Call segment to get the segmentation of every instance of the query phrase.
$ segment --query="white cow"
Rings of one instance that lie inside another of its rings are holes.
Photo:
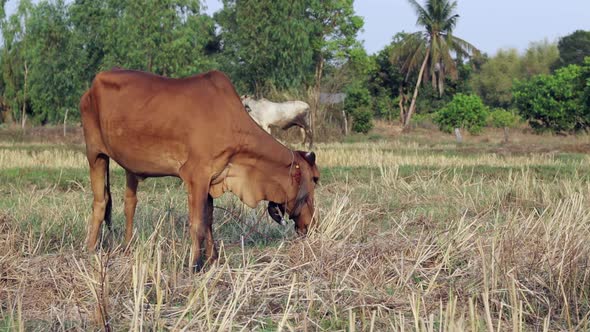
[[[270,134],[271,133],[270,126],[277,126],[284,130],[296,126],[300,128],[304,145],[307,139],[311,150],[313,141],[310,123],[310,106],[306,103],[302,101],[290,101],[279,103],[272,102],[264,98],[256,100],[249,96],[245,95],[241,96],[242,102],[252,118],[265,130]]]

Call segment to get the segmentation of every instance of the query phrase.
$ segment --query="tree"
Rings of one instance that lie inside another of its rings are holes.
[[[424,8],[415,0],[408,0],[418,15],[417,23],[424,30],[407,35],[402,46],[396,49],[392,58],[397,59],[403,59],[402,71],[408,76],[419,67],[418,75],[409,109],[402,119],[402,124],[406,130],[409,125],[411,117],[415,110],[418,91],[422,82],[431,81],[433,88],[437,89],[439,96],[444,92],[445,77],[450,76],[453,80],[458,77],[457,67],[452,55],[463,58],[480,52],[473,45],[453,35],[453,31],[457,23],[459,15],[455,13],[457,2],[448,0],[427,0]]]
[[[20,119],[22,125],[29,114],[38,123],[50,123],[61,122],[69,110],[77,110],[80,96],[97,72],[117,66],[148,71],[172,77],[185,76],[216,67],[214,54],[218,49],[219,43],[212,18],[201,13],[201,0],[122,1],[110,0],[57,0],[41,1],[21,0],[16,12],[7,19],[3,18],[3,6],[0,15],[0,26],[2,35],[0,51],[1,94],[0,107],[12,109],[14,119]],[[75,119],[78,113],[73,111],[70,117]]]
[[[494,108],[490,113],[490,123],[493,127],[500,128],[511,127],[516,124],[518,120],[518,116],[512,112],[506,110],[501,108]]]
[[[367,55],[366,50],[358,44],[350,50],[348,57],[343,64],[338,64],[334,62],[327,62],[324,70],[325,74],[323,79],[322,90],[330,92],[334,92],[338,93],[342,92],[346,93],[350,89],[356,90],[358,88],[362,88],[367,91],[369,77],[375,70],[376,65],[373,57]],[[348,116],[354,116],[349,109],[342,107],[335,107],[342,111],[342,125],[344,134],[348,135],[349,126],[348,125]],[[318,112],[318,119],[329,122],[328,118],[332,118],[330,112]],[[367,109],[373,104],[371,95],[368,95]],[[336,110],[328,106],[327,109]],[[347,95],[344,100],[348,99]],[[372,113],[369,108],[369,113]]]
[[[313,51],[313,57],[315,65],[314,76],[314,87],[312,111],[312,130],[317,129],[315,124],[317,117],[323,72],[326,61],[342,61],[354,57],[356,52],[358,57],[359,49],[363,48],[356,39],[357,34],[363,26],[364,22],[362,17],[355,15],[353,3],[353,0],[310,0],[308,21],[311,27],[311,44]]]
[[[88,88],[96,73],[103,69],[108,69],[104,67],[105,57],[112,49],[111,45],[115,44],[112,39],[117,38],[114,34],[113,23],[111,23],[112,18],[120,20],[120,12],[115,11],[108,0],[76,0],[69,6],[69,17],[72,28],[72,33],[71,40],[73,47],[79,51],[79,56],[75,61],[79,81],[86,82],[84,88]]]
[[[540,74],[549,74],[551,71],[551,66],[559,59],[559,52],[556,44],[548,42],[547,40],[536,42],[531,42],[521,60],[521,69],[522,73],[521,77],[531,77]]]
[[[45,1],[38,4],[32,8],[27,24],[27,30],[28,50],[25,59],[28,64],[29,80],[29,96],[31,104],[31,112],[36,123],[44,124],[49,122],[53,123],[63,121],[66,114],[69,110],[77,110],[79,99],[83,91],[83,86],[73,65],[79,57],[78,49],[74,48],[72,44],[72,35],[69,25],[68,10],[63,0],[57,0],[52,2]]]
[[[512,112],[506,110],[501,108],[496,108],[490,112],[490,117],[489,121],[492,126],[496,128],[504,128],[504,142],[508,144],[509,138],[509,128],[515,126],[518,121],[518,116]]]
[[[390,59],[394,48],[400,45],[405,35],[404,33],[398,33],[393,37],[392,42],[383,49],[373,56],[374,62],[374,67],[369,74],[367,86],[374,100],[373,107],[373,111],[376,116],[392,121],[396,117],[395,110],[399,105],[400,111],[400,120],[404,113],[403,108],[405,104],[402,99],[403,91],[399,91],[403,88],[404,77],[400,71],[401,64],[395,63]]]
[[[130,0],[119,4],[108,1],[106,23],[110,30],[106,37],[107,42],[105,46],[107,53],[104,61],[105,67],[109,68],[116,65],[128,68],[144,70],[166,76],[173,77],[184,76],[196,73],[215,66],[205,55],[206,47],[214,37],[214,21],[206,15],[200,15],[200,0],[174,0],[152,1]],[[110,18],[119,16],[114,20]]]
[[[517,49],[509,49],[505,50],[501,49],[495,55],[482,65],[480,70],[471,78],[471,83],[474,90],[484,101],[485,103],[494,107],[501,107],[506,108],[510,106],[512,101],[512,93],[513,79],[521,77],[521,65]]]
[[[583,101],[584,86],[588,84],[583,76],[582,67],[575,65],[571,65],[559,69],[552,75],[539,75],[525,81],[516,82],[513,92],[515,103],[523,119],[528,120],[529,126],[538,131],[549,130],[560,133],[572,132],[588,128],[590,124],[590,108],[585,105]]]
[[[5,4],[6,4],[8,0],[0,0],[0,22],[4,20],[5,18],[6,13],[5,12]]]
[[[472,69],[475,65],[475,58],[464,64],[460,58],[456,60],[457,70],[457,78],[453,79],[449,77],[445,77],[445,83],[444,94],[440,95],[438,89],[430,84],[423,85],[420,89],[420,94],[421,98],[417,99],[415,109],[413,114],[420,114],[425,115],[429,113],[434,113],[442,108],[452,100],[455,95],[459,93],[468,94],[472,94],[473,90],[469,84],[469,79],[472,73]],[[405,105],[407,110],[409,106]]]
[[[558,41],[559,56],[559,60],[555,62],[555,67],[563,67],[572,64],[584,65],[584,58],[590,55],[590,31],[578,30],[571,34],[563,37]]]
[[[583,97],[584,104],[587,111],[590,111],[590,56],[589,56],[585,58],[584,65],[582,68],[582,83],[583,85],[585,80],[585,83]]]
[[[250,0],[223,0],[223,9],[215,14],[215,21],[219,24],[221,37],[223,41],[222,54],[225,69],[240,87],[253,92],[259,96],[273,88],[284,89],[300,87],[303,83],[309,81],[313,69],[313,50],[310,34],[312,27],[306,18],[308,8],[305,1],[280,0],[274,1]]]
[[[216,38],[213,18],[201,13],[201,2],[197,0],[180,0],[146,1],[132,0],[123,2],[111,0],[77,0],[70,6],[71,20],[74,27],[74,44],[82,51],[80,65],[84,69],[82,73],[86,72],[86,81],[90,81],[96,72],[116,66],[147,71],[162,75],[173,77],[185,76],[216,67],[215,60],[211,53],[216,51]]]
[[[487,60],[475,74],[471,78],[470,82],[474,90],[484,101],[488,105],[499,108],[511,108],[513,99],[512,95],[513,83],[515,79],[523,80],[539,74],[550,74],[552,62],[553,64],[559,55],[555,44],[544,41],[531,43],[523,55],[520,55],[516,49],[500,49],[495,56]]]
[[[24,128],[26,119],[26,114],[28,106],[27,88],[28,74],[28,65],[26,59],[27,52],[29,51],[26,30],[26,25],[32,6],[31,0],[20,1],[16,12],[9,17],[8,20],[3,20],[2,27],[2,35],[4,42],[4,46],[2,50],[2,69],[4,84],[4,96],[6,103],[10,108],[15,119],[20,119],[22,128]]]
[[[2,65],[4,53],[3,55],[3,49],[0,48],[0,123],[4,122],[7,115],[7,108],[3,98],[5,89],[5,84],[2,78],[4,77],[3,73],[3,69],[4,69]],[[0,29],[1,31],[5,21],[5,5],[8,0],[0,0]]]
[[[352,130],[361,133],[367,133],[373,126],[372,120],[373,116],[370,106],[371,104],[371,97],[367,88],[363,85],[356,82],[348,87],[346,91],[347,96],[344,105],[344,109],[347,115],[351,115],[352,119]]]
[[[434,120],[442,131],[451,132],[456,128],[462,129],[467,129],[470,133],[475,134],[480,133],[484,126],[485,126],[488,115],[488,109],[477,95],[467,95],[459,93],[454,96],[453,100],[435,114]]]

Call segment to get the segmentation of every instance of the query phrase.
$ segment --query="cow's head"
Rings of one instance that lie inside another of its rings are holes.
[[[309,228],[313,226],[316,218],[314,200],[314,193],[315,187],[319,180],[320,173],[315,163],[316,155],[312,152],[298,151],[294,153],[294,162],[289,168],[290,186],[291,190],[287,190],[289,193],[286,202],[269,202],[268,209],[269,215],[278,223],[284,224],[284,215],[286,211],[289,215],[289,218],[295,221],[295,228],[299,234],[306,234]]]
[[[252,110],[250,106],[250,102],[253,100],[251,96],[247,95],[244,95],[240,96],[241,101],[244,107],[249,114]]]

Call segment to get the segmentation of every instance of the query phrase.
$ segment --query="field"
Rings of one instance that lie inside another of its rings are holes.
[[[140,183],[134,241],[129,248],[123,247],[123,170],[112,166],[113,232],[104,231],[102,249],[95,254],[85,252],[86,221],[91,209],[91,192],[80,130],[63,139],[51,132],[20,134],[4,129],[0,132],[0,330],[110,330],[265,331],[415,331],[545,331],[590,329],[590,157],[590,136],[558,137],[514,133],[511,142],[503,145],[500,131],[467,138],[458,146],[452,137],[420,128],[407,135],[389,135],[384,128],[369,137],[352,137],[344,143],[319,143],[315,149],[322,176],[316,194],[320,219],[319,229],[303,240],[296,237],[291,223],[286,229],[270,220],[262,203],[256,211],[246,208],[230,194],[216,201],[214,232],[220,252],[220,263],[199,274],[189,273],[186,193],[180,180],[170,178],[150,179]]]

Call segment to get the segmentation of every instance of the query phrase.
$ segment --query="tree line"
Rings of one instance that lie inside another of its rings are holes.
[[[453,32],[459,18],[456,1],[442,0],[408,1],[416,12],[418,31],[393,33],[392,42],[375,54],[369,56],[357,36],[365,21],[354,12],[353,0],[222,0],[223,8],[212,15],[207,15],[200,0],[121,1],[115,0],[63,0],[19,1],[15,12],[7,16],[5,10],[6,0],[0,0],[0,121],[6,123],[50,124],[64,121],[79,122],[78,101],[96,73],[116,66],[147,71],[170,77],[182,77],[212,69],[222,70],[229,75],[239,92],[259,96],[295,96],[311,102],[315,129],[343,122],[359,133],[370,131],[374,117],[399,122],[406,128],[417,122],[432,121],[445,131],[452,127],[482,128],[482,121],[500,126],[522,119],[538,130],[573,131],[586,129],[590,122],[589,64],[583,57],[590,54],[590,32],[580,30],[560,39],[558,44],[543,42],[533,43],[523,55],[514,50],[499,50],[495,56],[482,55],[475,45],[456,36]],[[320,105],[321,92],[343,92],[347,95],[343,105]]]
[[[364,21],[354,13],[352,0],[298,0],[294,1],[224,0],[222,10],[211,16],[204,13],[202,1],[196,0],[170,0],[154,1],[132,0],[76,0],[70,3],[60,0],[44,0],[34,3],[30,0],[20,0],[15,13],[7,17],[4,11],[6,0],[0,0],[0,26],[2,30],[2,44],[0,50],[0,91],[4,122],[30,120],[38,124],[59,122],[69,110],[73,120],[77,119],[76,109],[79,97],[88,86],[96,73],[116,66],[147,71],[170,77],[181,77],[213,69],[219,69],[227,73],[240,91],[262,96],[271,91],[294,90],[312,88],[319,91],[326,68],[346,63],[350,57],[362,47],[356,36]]]

